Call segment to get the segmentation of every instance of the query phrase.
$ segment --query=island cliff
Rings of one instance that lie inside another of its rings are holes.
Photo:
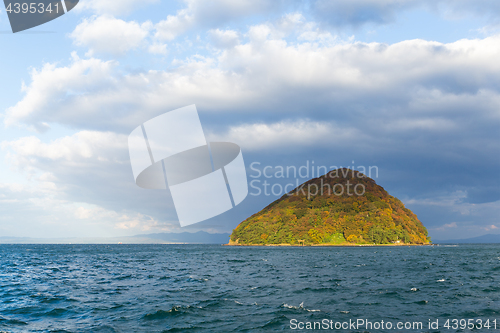
[[[401,201],[390,195],[372,179],[355,170],[343,168],[331,171],[320,177],[309,180],[239,224],[232,232],[229,245],[358,245],[381,244],[413,245],[430,243],[427,231],[415,214],[405,207]]]

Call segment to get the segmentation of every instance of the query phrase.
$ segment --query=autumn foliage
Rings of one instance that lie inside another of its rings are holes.
[[[231,234],[231,242],[244,245],[289,244],[294,245],[298,244],[298,240],[304,240],[306,244],[426,244],[430,242],[425,228],[414,213],[407,209],[401,201],[390,195],[372,179],[354,170],[346,169],[337,169],[303,184],[306,191],[308,187],[324,189],[313,195],[309,192],[294,190],[275,201],[259,212],[253,215],[238,225]],[[352,189],[356,184],[361,184],[357,188],[359,194],[363,188],[363,195],[354,195]],[[341,185],[345,188],[348,183],[351,187],[351,191],[340,194]],[[330,190],[335,188],[337,192]]]

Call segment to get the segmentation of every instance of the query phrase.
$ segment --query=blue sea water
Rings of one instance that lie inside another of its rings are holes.
[[[0,331],[7,332],[257,332],[294,331],[291,321],[297,325],[317,322],[344,323],[361,319],[373,322],[423,322],[423,328],[400,330],[354,328],[331,330],[341,332],[493,332],[500,330],[500,245],[476,245],[407,247],[231,247],[216,245],[0,245]],[[490,319],[490,329],[442,327],[447,319]],[[429,320],[439,320],[439,329],[428,329]],[[492,325],[495,319],[499,321],[496,331]]]

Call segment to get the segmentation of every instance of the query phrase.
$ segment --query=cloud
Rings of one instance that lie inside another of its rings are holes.
[[[30,185],[0,184],[0,206],[3,212],[0,218],[0,229],[3,236],[44,237],[51,238],[77,234],[81,237],[85,237],[127,235],[132,235],[150,230],[163,231],[174,231],[179,228],[174,224],[162,223],[152,217],[124,209],[117,211],[110,210],[97,205],[61,199],[56,191],[48,190],[39,183],[34,183]],[[23,218],[19,218],[21,213]],[[22,230],[22,234],[18,233]]]
[[[316,122],[308,120],[299,120],[295,121],[285,121],[269,124],[264,123],[248,124],[230,127],[226,133],[222,134],[210,133],[207,136],[210,141],[224,141],[237,143],[246,150],[255,151],[275,150],[280,148],[304,146],[309,146],[319,147],[327,145],[332,147],[332,142],[338,143],[355,140],[357,141],[366,139],[363,134],[354,128],[344,128],[331,123],[323,122]]]
[[[206,53],[177,58],[164,69],[131,71],[117,61],[107,61],[94,57],[79,58],[75,53],[68,63],[49,63],[31,71],[31,78],[22,88],[23,98],[6,111],[4,121],[7,126],[28,126],[43,132],[55,124],[75,129],[77,134],[47,143],[34,136],[3,143],[11,163],[51,191],[57,192],[58,200],[97,206],[121,216],[123,207],[130,209],[122,228],[133,226],[139,214],[146,225],[150,216],[164,224],[176,220],[172,206],[165,208],[169,193],[148,193],[136,188],[132,181],[125,139],[132,129],[155,116],[182,106],[196,104],[209,139],[237,142],[247,153],[245,160],[285,157],[299,163],[306,159],[323,159],[325,165],[338,165],[363,160],[366,165],[377,164],[382,172],[380,182],[398,197],[402,193],[415,200],[408,203],[431,228],[455,222],[459,233],[469,226],[482,227],[495,225],[498,211],[498,198],[489,190],[498,188],[498,128],[500,121],[499,62],[500,36],[444,43],[422,40],[409,40],[394,44],[366,43],[340,39],[313,22],[307,22],[301,15],[292,14],[277,22],[252,25],[244,32],[233,29],[214,28],[208,36],[211,41]],[[80,216],[105,216],[98,208],[76,205],[71,214],[81,207]],[[167,50],[162,42],[156,41],[158,54]],[[448,205],[435,194],[446,192]]]
[[[486,16],[494,23],[499,21],[496,14],[500,13],[500,6],[496,0],[477,1],[471,0],[350,0],[338,0],[334,1],[322,0],[309,1],[303,0],[286,1],[246,0],[217,0],[208,2],[200,0],[182,0],[182,7],[174,14],[168,15],[156,25],[157,31],[156,35],[159,39],[170,41],[183,34],[201,29],[224,28],[228,23],[244,21],[257,17],[261,19],[277,13],[301,11],[307,16],[312,15],[318,23],[325,24],[338,28],[349,27],[356,27],[366,24],[386,24],[394,22],[402,12],[417,8],[423,8],[436,13],[450,19],[454,19],[471,15]],[[159,9],[168,12],[169,8],[159,7],[160,1],[156,0],[139,1],[135,0],[125,0],[118,3],[108,0],[87,0],[82,2],[75,8],[79,11],[89,10],[98,15],[124,15],[142,7],[156,4]]]
[[[120,71],[118,63],[94,58],[82,59],[74,55],[69,65],[46,64],[40,69],[32,70],[30,83],[22,89],[25,94],[22,100],[7,110],[5,120],[6,125],[23,123],[42,130],[53,122],[78,128],[115,130],[125,133],[140,123],[167,110],[194,103],[204,112],[232,114],[236,111],[242,119],[272,113],[273,117],[304,118],[342,122],[358,117],[358,125],[378,123],[380,127],[392,131],[416,130],[441,131],[457,131],[478,122],[492,125],[500,119],[498,112],[500,100],[497,82],[500,72],[497,56],[500,46],[500,35],[478,40],[463,40],[446,44],[421,40],[411,40],[389,45],[377,43],[344,42],[325,45],[307,41],[288,42],[272,36],[273,27],[260,25],[249,28],[249,40],[210,56],[198,56],[176,61],[168,71],[154,70],[131,73]],[[474,123],[466,122],[471,107],[477,111]],[[120,110],[120,117],[116,117],[116,110]]]
[[[434,228],[434,230],[444,231],[445,230],[451,228],[456,228],[458,227],[456,222],[452,222],[452,223],[442,225],[442,226],[438,228]]]
[[[183,10],[178,12],[176,16],[170,15],[166,19],[161,21],[155,25],[156,32],[155,37],[161,40],[171,41],[175,39],[178,35],[182,34],[194,25],[194,19],[187,10]]]
[[[6,125],[11,125],[23,120],[31,119],[31,125],[35,126],[38,130],[46,130],[48,127],[47,123],[39,118],[41,116],[51,122],[46,116],[38,113],[42,110],[49,110],[55,107],[52,98],[72,104],[71,100],[78,99],[85,99],[85,96],[99,94],[99,91],[109,91],[109,86],[113,86],[116,80],[112,75],[115,63],[111,61],[106,62],[96,59],[79,59],[74,52],[72,58],[73,62],[71,66],[65,67],[59,67],[55,64],[45,64],[40,70],[32,69],[31,74],[32,83],[28,87],[23,85],[22,89],[25,93],[24,98],[13,107],[6,110],[6,116],[4,120]],[[76,112],[71,108],[75,105],[70,105],[65,103],[59,104],[57,108],[60,113],[57,117],[67,115],[69,119],[77,119],[79,112],[82,117],[83,108]]]
[[[457,16],[464,16],[472,14],[486,16],[490,19],[498,22],[498,13],[500,13],[500,2],[493,0],[478,1],[470,0],[443,0],[435,2],[429,0],[428,3],[431,6],[440,6],[442,11],[444,12],[445,16],[450,16],[453,18],[457,18]]]
[[[41,70],[32,70],[31,81],[25,86],[23,99],[7,111],[4,121],[7,125],[22,124],[42,130],[54,123],[83,130],[110,131],[126,135],[139,124],[167,111],[191,104],[197,105],[206,132],[214,139],[235,142],[249,152],[270,152],[281,154],[315,153],[335,157],[334,163],[325,161],[327,165],[354,160],[375,161],[389,177],[383,181],[398,187],[403,195],[416,196],[419,192],[431,196],[440,190],[455,191],[452,184],[460,184],[459,190],[467,192],[466,202],[485,203],[498,200],[499,179],[495,176],[499,163],[492,152],[500,151],[500,141],[492,139],[497,136],[500,119],[499,65],[496,56],[500,47],[500,36],[446,43],[413,40],[392,44],[348,42],[316,43],[310,40],[285,40],[279,35],[284,31],[273,25],[250,26],[246,39],[229,49],[217,50],[212,56],[195,56],[175,62],[168,70],[156,70],[128,73],[122,70],[118,62],[107,62],[96,58],[82,59],[74,55],[69,65],[45,64]],[[481,177],[474,177],[475,161],[481,161]],[[318,28],[305,24],[298,34]],[[123,177],[128,177],[128,171],[123,171]],[[439,169],[450,170],[444,174]]]
[[[144,223],[136,223],[136,231],[154,227],[158,228],[178,226],[177,219],[167,192],[145,191],[135,186],[130,165],[128,153],[127,136],[110,132],[82,131],[70,136],[66,136],[46,143],[33,136],[10,141],[3,141],[0,146],[7,152],[6,157],[7,161],[20,172],[24,173],[34,184],[34,189],[40,193],[35,198],[43,198],[43,194],[56,202],[62,202],[66,205],[84,203],[89,207],[74,207],[69,214],[75,219],[86,219],[90,221],[113,221],[123,228],[127,225],[131,226],[130,221],[143,221]]]
[[[0,146],[6,153],[6,161],[19,172],[25,175],[29,185],[9,184],[0,184],[0,207],[3,213],[0,217],[0,229],[19,217],[19,211],[23,211],[25,226],[35,225],[39,228],[47,224],[46,228],[35,234],[38,238],[42,235],[52,236],[60,234],[67,234],[68,230],[80,230],[82,235],[133,235],[145,232],[173,232],[181,230],[169,190],[145,190],[135,185],[128,153],[128,136],[110,132],[82,131],[46,143],[34,136],[20,138],[15,140],[3,141]],[[207,224],[198,224],[190,227],[190,231],[207,230],[228,232],[226,221],[219,216],[214,221],[208,220]],[[15,227],[6,227],[4,234],[15,235]],[[231,215],[236,222],[244,217]]]
[[[428,194],[426,198],[418,199],[409,199],[403,200],[406,206],[414,211],[419,211],[418,217],[427,226],[432,237],[438,239],[449,239],[468,238],[482,235],[486,231],[494,230],[498,221],[498,215],[500,212],[500,201],[491,201],[478,204],[467,202],[468,193],[464,191],[447,192],[442,189],[440,194],[436,195]],[[443,223],[443,221],[449,220],[453,222]],[[457,182],[455,179],[455,187]]]
[[[165,19],[156,24],[156,37],[162,40],[170,41],[174,39],[178,36],[196,28],[206,28],[219,27],[236,20],[257,14],[266,13],[277,8],[281,8],[279,2],[260,0],[236,0],[217,0],[208,2],[201,0],[184,0],[186,7],[180,10],[174,15],[170,15]]]
[[[88,55],[99,53],[108,53],[116,56],[125,54],[127,52],[139,48],[144,41],[152,27],[152,23],[148,21],[142,24],[132,21],[128,22],[108,16],[99,16],[83,20],[70,35],[74,42],[78,46],[83,46],[89,48]]]
[[[492,225],[488,226],[482,228],[486,231],[490,231],[498,229],[499,228],[495,225]]]
[[[159,221],[152,217],[137,213],[119,213],[114,211],[110,211],[98,206],[91,205],[87,208],[81,206],[74,210],[74,217],[78,220],[87,220],[112,223],[116,229],[123,229],[125,230],[132,229],[136,232],[143,231],[148,231],[153,229],[165,231],[171,231],[177,229],[177,227],[173,226],[162,225]]]
[[[498,171],[498,160],[492,152],[500,151],[500,141],[496,140],[500,118],[499,65],[496,54],[500,51],[500,36],[444,43],[421,40],[411,40],[389,45],[380,43],[361,43],[353,41],[316,42],[312,40],[284,39],[286,31],[277,25],[261,24],[250,28],[237,45],[206,56],[194,56],[175,61],[168,70],[155,70],[126,73],[117,62],[107,62],[96,58],[82,59],[74,55],[68,65],[47,64],[31,73],[31,81],[25,86],[23,99],[8,109],[4,120],[7,125],[22,124],[42,130],[54,123],[82,130],[109,131],[126,135],[139,124],[167,111],[191,104],[197,105],[206,132],[214,139],[235,142],[251,153],[263,152],[283,155],[305,153],[336,157],[334,162],[324,161],[328,165],[363,160],[368,165],[375,163],[388,175],[383,181],[398,188],[401,194],[413,197],[423,193],[430,198],[440,191],[466,191],[465,203],[485,203],[497,201],[500,181],[495,175]],[[306,31],[315,31],[317,27],[303,22],[294,36],[299,36]],[[475,177],[476,164],[481,161],[481,177]],[[123,171],[122,177],[128,177],[128,171]],[[301,22],[301,17],[290,21]],[[468,207],[454,203],[458,207]]]
[[[231,48],[239,44],[239,33],[233,30],[227,30],[213,29],[208,31],[209,38],[213,46],[217,48],[224,49]]]
[[[122,150],[127,149],[126,140],[126,136],[122,136],[109,132],[81,131],[72,136],[68,136],[57,139],[50,143],[45,143],[35,136],[25,137],[12,141],[3,141],[0,146],[4,149],[9,148],[15,151],[18,158],[32,158],[34,157],[54,161],[64,161],[69,163],[73,163],[77,161],[92,159],[102,161],[106,161],[110,160],[119,161],[123,159],[123,155],[117,155],[117,150]],[[31,163],[24,159],[16,161],[15,165],[21,166]]]
[[[457,203],[463,202],[463,201],[467,196],[467,192],[463,191],[454,191],[456,192],[443,194],[432,198],[419,199],[415,199],[405,200],[406,204],[414,204],[430,206],[453,207]],[[469,210],[462,210],[461,213],[463,214],[467,214]]]
[[[148,52],[153,54],[157,54],[166,55],[168,52],[167,48],[167,44],[157,43],[152,43],[148,48]]]

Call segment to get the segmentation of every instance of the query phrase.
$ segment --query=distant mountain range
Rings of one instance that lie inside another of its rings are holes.
[[[488,234],[482,236],[471,238],[462,239],[448,240],[432,240],[432,243],[437,244],[446,244],[467,243],[500,243],[500,234]]]
[[[117,237],[69,238],[36,238],[14,237],[0,237],[0,244],[120,244],[118,243],[127,244],[224,244],[228,243],[230,235],[227,233],[211,233],[201,231],[194,233],[185,232],[179,233],[158,233],[137,235],[133,236]]]

